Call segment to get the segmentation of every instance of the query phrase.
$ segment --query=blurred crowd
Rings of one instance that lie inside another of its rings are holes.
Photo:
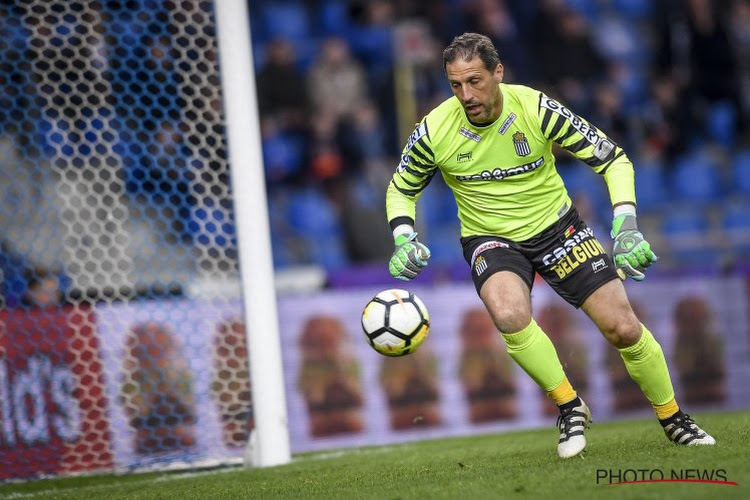
[[[635,164],[640,220],[666,263],[725,268],[737,264],[750,248],[750,2],[746,0],[544,0],[517,2],[502,0],[447,0],[432,2],[378,0],[266,1],[251,2],[251,17],[265,165],[272,218],[274,252],[277,266],[315,263],[328,267],[385,260],[392,249],[385,218],[383,194],[406,136],[399,126],[399,101],[394,88],[404,64],[401,54],[410,50],[397,35],[400,27],[417,19],[425,29],[428,54],[409,66],[414,102],[413,122],[451,94],[442,71],[441,50],[457,34],[474,30],[492,37],[505,67],[506,81],[536,87],[563,102],[622,144]],[[455,207],[445,186],[436,178],[418,205],[418,225],[439,264],[460,260]],[[584,166],[560,151],[557,166],[577,204],[601,239],[606,239],[611,213],[604,183]]]

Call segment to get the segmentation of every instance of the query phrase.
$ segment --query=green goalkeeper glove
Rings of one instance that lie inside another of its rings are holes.
[[[643,281],[645,277],[644,270],[659,259],[651,249],[649,244],[638,230],[635,214],[628,214],[617,215],[613,220],[611,236],[614,238],[613,259],[620,275],[624,272],[625,277],[629,277],[637,281]]]
[[[408,281],[416,277],[419,272],[427,265],[430,257],[430,251],[426,246],[416,240],[417,235],[416,231],[398,235],[395,239],[396,248],[389,262],[389,273],[395,278],[404,281]]]

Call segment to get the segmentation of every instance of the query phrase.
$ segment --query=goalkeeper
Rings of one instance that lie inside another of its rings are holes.
[[[637,227],[633,166],[623,150],[598,129],[555,100],[532,88],[502,83],[504,70],[492,41],[480,34],[466,33],[454,39],[443,52],[444,70],[454,95],[427,114],[409,138],[386,194],[387,215],[397,246],[388,266],[392,277],[410,281],[428,264],[430,249],[418,240],[414,228],[416,200],[438,170],[456,198],[461,226],[461,244],[475,287],[503,338],[511,356],[560,408],[558,454],[565,459],[579,454],[587,447],[584,432],[591,422],[590,411],[566,377],[552,342],[531,317],[531,292],[535,273],[539,273],[564,300],[588,314],[607,340],[619,350],[628,372],[650,401],[669,440],[682,445],[712,445],[716,442],[678,407],[663,351],[650,331],[639,322],[630,305],[620,278],[644,279],[644,271],[658,259]],[[552,151],[553,142],[566,149],[604,178],[613,207],[612,259],[577,212],[557,171]]]

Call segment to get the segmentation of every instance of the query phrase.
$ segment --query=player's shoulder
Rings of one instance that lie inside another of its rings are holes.
[[[434,141],[448,130],[454,130],[456,126],[464,117],[463,113],[463,109],[459,101],[455,96],[451,96],[427,113],[422,122],[426,123],[428,132],[431,140]]]
[[[512,84],[502,83],[501,86],[504,98],[515,101],[522,105],[532,105],[535,107],[538,105],[540,97],[544,94],[538,90],[528,86],[519,84]]]

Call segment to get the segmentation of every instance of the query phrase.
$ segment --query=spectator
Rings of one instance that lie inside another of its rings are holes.
[[[257,75],[257,87],[259,111],[262,119],[273,118],[281,129],[299,131],[307,128],[306,122],[308,114],[309,101],[303,75],[299,73],[295,64],[294,46],[287,40],[280,38],[271,42],[268,47],[268,58],[266,63]]]
[[[738,65],[738,77],[740,91],[741,105],[741,123],[748,123],[750,120],[750,1],[746,0],[735,0],[732,4],[732,9],[730,17],[730,40],[734,49],[735,59]],[[750,143],[750,131],[746,131],[745,142]]]
[[[308,86],[315,116],[326,113],[332,113],[336,124],[341,118],[351,116],[355,110],[367,96],[367,85],[363,68],[356,60],[352,58],[349,45],[341,38],[329,38],[323,44],[318,58],[313,64],[308,74]]]
[[[652,98],[646,106],[641,118],[644,126],[645,140],[643,144],[645,156],[663,158],[671,164],[677,155],[684,151],[690,141],[688,126],[691,122],[688,107],[685,105],[687,98],[676,76],[670,73],[662,73],[653,80],[651,87]]]
[[[534,31],[537,35],[534,45],[534,58],[543,81],[553,88],[551,94],[557,96],[566,104],[582,113],[587,113],[589,109],[588,93],[591,83],[602,73],[606,63],[596,50],[593,43],[584,17],[567,7],[560,0],[546,0],[542,3]]]
[[[533,59],[527,48],[527,44],[523,41],[517,24],[504,0],[479,0],[469,4],[467,15],[469,26],[473,27],[472,31],[476,31],[486,35],[494,42],[505,67],[507,81],[529,81],[533,78],[535,66]]]

